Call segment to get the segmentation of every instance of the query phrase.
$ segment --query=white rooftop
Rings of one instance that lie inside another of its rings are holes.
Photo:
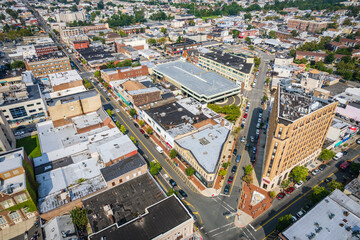
[[[76,233],[75,232],[75,228],[72,222],[70,215],[64,215],[60,216],[57,216],[49,221],[49,222],[45,224],[44,229],[46,237],[46,239],[51,240],[73,240],[77,239]],[[62,232],[66,233],[65,238],[62,233]]]
[[[326,240],[335,239],[358,239],[353,237],[352,234],[355,230],[360,230],[360,205],[342,192],[336,189],[332,193],[313,208],[291,226],[282,233],[287,239],[308,240],[309,236],[313,236],[313,239],[322,239]]]
[[[62,72],[50,74],[49,73],[48,78],[50,82],[53,87],[56,86],[66,83],[82,80],[82,78],[78,73],[76,70],[72,70],[68,71]]]
[[[1,153],[0,156],[0,173],[6,172],[17,168],[22,167],[22,162],[24,154],[23,148],[19,148],[15,150],[9,150],[11,151]]]
[[[210,125],[206,126],[195,133],[185,137],[175,140],[177,144],[186,149],[190,150],[193,155],[201,166],[209,173],[213,173],[216,169],[218,163],[220,159],[224,144],[230,131],[219,124],[214,126]]]

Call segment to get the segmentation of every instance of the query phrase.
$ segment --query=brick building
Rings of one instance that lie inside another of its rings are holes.
[[[307,31],[312,33],[319,32],[323,29],[326,29],[328,23],[326,22],[322,22],[312,21],[297,19],[289,19],[287,24],[288,28],[293,29],[295,29],[301,32]]]
[[[295,59],[298,60],[300,60],[304,58],[308,60],[309,61],[314,61],[316,62],[320,61],[324,61],[325,57],[329,54],[323,53],[312,52],[306,51],[296,51],[296,55]],[[334,55],[335,59],[340,59],[346,55],[336,54]]]
[[[159,101],[161,98],[161,92],[158,88],[154,87],[150,87],[148,88],[144,86],[141,82],[128,80],[124,83],[120,84],[120,86],[116,89],[121,96],[125,98],[126,101],[131,103],[136,106],[141,106],[152,102]]]
[[[0,230],[10,227],[16,224],[21,224],[21,222],[38,215],[38,211],[34,202],[36,195],[34,187],[35,183],[35,179],[31,178],[33,169],[32,165],[28,158],[23,148],[18,148],[6,152],[0,153],[0,157],[3,161],[0,161],[0,175],[1,183],[0,192],[1,190],[0,199]]]
[[[143,65],[141,66],[133,67],[121,68],[117,68],[107,69],[101,70],[101,76],[105,81],[109,83],[112,81],[124,79],[128,79],[137,77],[141,76],[145,76],[149,74],[147,65]]]
[[[37,56],[41,56],[43,55],[50,54],[50,53],[58,51],[58,47],[54,44],[50,44],[46,45],[37,45],[36,44],[35,49]]]
[[[34,56],[30,58],[26,58],[24,62],[27,70],[33,72],[34,77],[44,76],[48,74],[53,73],[62,72],[71,70],[70,61],[68,57],[66,56],[64,52],[60,51],[56,51],[48,54],[46,54],[39,56]]]
[[[185,38],[182,42],[178,43],[167,44],[166,47],[166,52],[172,54],[179,54],[185,50],[192,49],[198,49],[196,48],[201,47],[202,44],[196,41],[191,39]]]
[[[73,46],[73,48],[77,50],[80,49],[85,49],[89,47],[89,40],[76,40],[71,42]]]

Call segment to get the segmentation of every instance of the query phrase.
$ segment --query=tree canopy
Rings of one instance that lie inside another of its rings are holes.
[[[307,174],[308,176],[308,169],[306,167],[302,166],[297,166],[293,168],[289,176],[293,178],[296,183],[300,181],[301,179],[301,181],[305,181],[306,179]]]

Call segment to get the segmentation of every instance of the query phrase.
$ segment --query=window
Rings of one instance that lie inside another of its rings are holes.
[[[115,182],[112,182],[112,186],[115,186]]]
[[[13,201],[11,200],[13,199],[9,199],[0,203],[2,204],[3,208],[5,208],[5,209],[10,207],[14,205]]]
[[[40,111],[44,109],[42,108],[37,109]]]
[[[40,102],[35,103],[38,105],[39,105],[42,103]]]
[[[6,224],[7,223],[5,218],[2,216],[0,216],[0,225]]]
[[[19,216],[18,212],[14,211],[15,212],[12,212],[9,214],[12,219],[14,220],[20,218],[20,214]]]
[[[36,111],[37,110],[29,110],[30,113],[32,113]]]
[[[18,107],[10,109],[10,112],[12,116],[14,119],[27,116],[27,114],[25,109],[22,105],[21,107]]]
[[[136,177],[136,173],[134,173],[133,175],[134,179]]]
[[[8,178],[12,175],[8,172],[4,174],[5,179],[6,178]]]
[[[25,193],[22,194],[15,197],[16,201],[20,203],[28,200],[28,199]]]
[[[19,174],[19,170],[14,170],[13,173],[15,175]]]

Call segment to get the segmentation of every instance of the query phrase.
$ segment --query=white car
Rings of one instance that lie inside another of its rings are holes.
[[[321,171],[318,169],[316,169],[312,171],[312,175],[316,175]]]
[[[300,188],[302,186],[304,182],[300,180],[300,181],[293,186],[296,188]]]
[[[246,139],[246,137],[244,136],[242,136],[241,141],[243,143],[245,143]]]
[[[295,215],[299,218],[300,218],[305,214],[303,213],[306,213],[301,210]]]
[[[252,142],[254,142],[255,138],[254,136],[250,136],[251,143]]]
[[[260,118],[258,118],[258,123],[261,123],[262,119]]]
[[[263,115],[260,111],[259,116],[259,118],[262,118],[262,114]]]
[[[260,134],[260,130],[258,129],[256,129],[256,133],[257,135]]]

